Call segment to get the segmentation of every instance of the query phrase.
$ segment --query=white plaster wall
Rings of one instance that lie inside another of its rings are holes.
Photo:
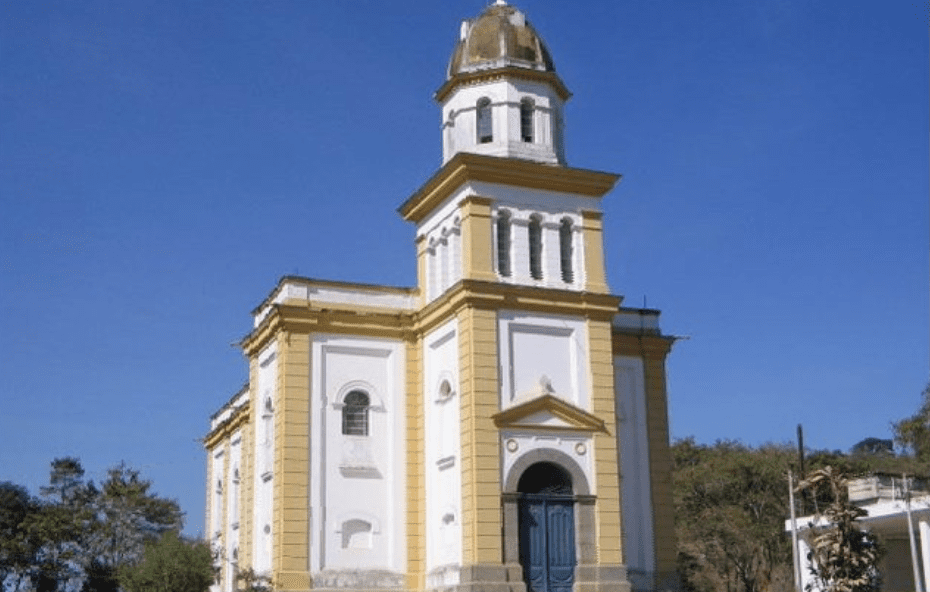
[[[587,340],[586,325],[582,318],[553,315],[538,315],[517,311],[501,311],[498,315],[498,339],[501,370],[501,409],[506,409],[526,400],[548,393],[558,397],[582,409],[590,411]],[[552,389],[547,388],[539,382],[543,377],[547,378]]]
[[[210,510],[211,523],[209,529],[209,537],[215,541],[218,541],[222,533],[223,523],[223,501],[226,488],[225,471],[225,455],[223,450],[218,450],[213,453],[210,489],[212,500]]]
[[[311,570],[388,570],[400,573],[405,570],[405,445],[404,388],[405,358],[403,341],[356,337],[318,335],[313,338],[311,368],[311,517]],[[354,389],[365,390],[370,400],[368,436],[347,436],[342,434],[342,400]]]
[[[514,464],[523,456],[532,451],[541,449],[548,450],[558,450],[576,461],[584,473],[592,493],[596,493],[592,439],[588,434],[547,434],[529,430],[503,430],[501,434],[502,467],[501,482],[506,483]]]
[[[222,560],[218,555],[222,551],[223,503],[225,487],[225,455],[223,449],[213,451],[209,459],[208,496],[208,510],[209,522],[207,526],[207,538],[210,542],[212,550],[217,553],[215,567],[222,569]],[[221,584],[215,584],[210,587],[211,592],[219,592]]]
[[[460,435],[460,411],[457,321],[453,320],[434,330],[424,338],[424,354],[423,396],[425,424],[425,453],[426,495],[427,571],[444,566],[460,566],[462,559],[461,536]],[[445,380],[451,387],[451,393],[443,394],[440,387]],[[427,585],[453,585],[458,582],[444,580]],[[447,575],[457,576],[457,572],[451,572]]]
[[[537,210],[499,204],[493,210],[494,223],[492,230],[495,268],[499,257],[498,226],[496,222],[501,211],[505,210],[510,213],[511,227],[510,257],[511,265],[511,276],[498,276],[500,281],[508,283],[581,291],[585,284],[581,216],[577,213]],[[542,246],[541,265],[543,273],[540,279],[533,278],[531,274],[528,224],[532,215],[541,219],[542,235]],[[564,219],[571,220],[572,266],[572,282],[563,281],[561,268],[560,227]]]
[[[651,482],[649,456],[647,413],[643,361],[639,357],[617,356],[614,360],[614,373],[616,416],[616,431],[620,453],[619,472],[621,477],[625,559],[632,579],[646,582],[655,569],[653,515],[651,499]]]
[[[514,157],[549,163],[565,162],[560,120],[563,103],[549,84],[515,79],[502,79],[484,83],[459,87],[451,93],[442,107],[444,163],[460,152],[467,152],[506,157]],[[478,100],[485,97],[491,101],[493,129],[493,142],[481,144],[477,143],[476,114]],[[520,102],[525,98],[531,99],[535,104],[533,142],[523,142],[520,133]]]
[[[459,215],[454,210],[449,212],[447,216],[441,219],[426,233],[427,247],[427,300],[429,301],[439,296],[462,278],[461,245],[461,232]]]
[[[270,573],[272,561],[273,473],[274,429],[274,414],[278,405],[277,388],[278,363],[277,356],[277,343],[271,343],[258,354],[257,380],[253,387],[255,395],[255,428],[253,485],[254,489],[253,504],[253,569],[259,573]],[[271,401],[270,410],[267,402]]]

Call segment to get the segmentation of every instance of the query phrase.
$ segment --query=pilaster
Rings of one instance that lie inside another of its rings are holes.
[[[491,198],[471,196],[461,202],[462,262],[463,278],[490,281],[497,281],[493,266]]]
[[[460,418],[461,422],[463,561],[465,565],[500,565],[502,555],[500,493],[500,455],[497,429],[491,417],[499,410],[496,311],[469,307],[459,312],[460,390]]]
[[[655,576],[657,589],[677,589],[677,568],[676,564],[677,548],[675,536],[671,453],[669,443],[669,436],[665,360],[670,342],[663,340],[648,352],[644,353],[644,378],[647,412],[648,443],[651,481],[653,523],[655,546]]]
[[[593,437],[597,503],[596,513],[598,530],[597,535],[598,564],[603,566],[623,564],[622,547],[621,502],[617,467],[618,455],[616,435],[612,433],[595,433]],[[592,412],[607,426],[616,426],[615,409],[611,326],[609,322],[588,320],[589,353],[591,377]]]
[[[601,293],[609,293],[606,278],[604,253],[603,248],[603,213],[584,209],[582,213],[582,237],[584,252],[584,278],[586,290],[590,292]]]
[[[407,474],[407,564],[406,587],[411,590],[425,590],[426,552],[426,489],[424,469],[424,447],[423,434],[425,433],[422,389],[423,361],[423,339],[419,339],[408,341],[406,350],[407,368],[406,376],[407,452],[406,466]]]
[[[293,590],[306,589],[311,583],[308,569],[309,547],[309,420],[310,342],[308,334],[283,331],[278,334],[279,360],[277,399],[275,406],[274,503],[273,516],[273,550],[272,555],[274,580],[281,589]]]
[[[415,241],[417,261],[417,285],[419,289],[419,299],[420,306],[425,305],[427,300],[428,264],[428,250],[427,252],[428,243],[426,235],[419,235]]]
[[[256,469],[255,448],[255,425],[260,412],[260,398],[254,387],[258,384],[258,354],[249,357],[249,423],[243,427],[242,456],[242,486],[243,500],[240,509],[240,564],[249,566],[253,565],[254,555],[253,546],[255,505],[255,473]]]

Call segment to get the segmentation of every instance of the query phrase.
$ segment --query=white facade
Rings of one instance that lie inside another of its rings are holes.
[[[498,342],[501,373],[500,404],[502,411],[538,396],[549,394],[585,411],[591,411],[588,378],[587,331],[583,319],[568,317],[535,315],[516,311],[501,311],[498,316]]]
[[[311,568],[314,573],[355,569],[380,570],[401,574],[405,567],[405,517],[404,388],[403,381],[405,366],[403,342],[336,335],[317,335],[313,340],[310,364],[315,370],[312,375],[310,421],[310,515],[312,539],[311,546]],[[360,391],[369,397],[367,429],[363,433],[347,434],[344,419],[347,397]]]
[[[443,124],[443,163],[448,162],[458,151],[495,156],[517,158],[552,164],[564,163],[563,133],[562,115],[564,104],[550,84],[514,79],[501,79],[491,82],[456,88],[442,104]],[[479,137],[477,121],[480,101],[486,101],[491,117],[491,139]],[[530,130],[526,127],[526,111],[530,112]]]
[[[424,340],[423,402],[425,422],[425,447],[426,499],[427,567],[430,586],[437,587],[458,584],[458,570],[444,568],[460,566],[462,559],[461,536],[461,507],[460,400],[458,390],[459,379],[458,372],[459,352],[457,322],[451,321],[432,331]]]

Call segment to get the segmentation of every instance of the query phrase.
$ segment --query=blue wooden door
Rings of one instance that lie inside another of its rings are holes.
[[[554,496],[524,496],[520,504],[520,558],[529,592],[571,592],[576,561],[575,554],[573,505],[572,499],[559,499]]]

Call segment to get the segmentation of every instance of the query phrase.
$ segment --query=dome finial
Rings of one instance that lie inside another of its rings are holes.
[[[508,3],[504,0],[495,0],[495,6],[506,6],[507,4]]]

